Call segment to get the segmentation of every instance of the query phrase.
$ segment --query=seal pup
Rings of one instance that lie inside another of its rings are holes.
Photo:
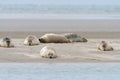
[[[14,46],[11,39],[9,37],[5,37],[1,39],[0,42],[0,46],[3,47],[8,47],[6,48],[14,47]]]
[[[98,43],[97,49],[98,47],[98,50],[107,51],[113,51],[113,49],[111,45],[110,45],[105,41],[101,41],[99,45]]]
[[[57,58],[57,56],[56,52],[54,48],[49,46],[47,46],[43,47],[40,51],[40,56],[43,58],[47,58],[52,59],[53,58]]]
[[[24,43],[24,45],[32,46],[35,45],[39,45],[40,42],[39,41],[37,37],[33,35],[29,35],[25,38]]]

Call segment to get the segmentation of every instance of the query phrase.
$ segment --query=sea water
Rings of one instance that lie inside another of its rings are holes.
[[[0,80],[119,80],[120,78],[120,63],[0,63]]]
[[[120,24],[120,0],[11,0],[0,0],[0,31],[47,31],[45,32],[54,31],[120,31],[119,22]],[[96,21],[91,22],[87,21],[80,21],[82,23],[79,23],[79,21],[80,20],[103,20],[103,21]],[[109,22],[110,20],[114,20],[110,22]],[[59,20],[63,20],[63,21],[59,21]],[[107,20],[109,21],[104,21],[105,20]],[[64,21],[65,19],[67,21]],[[74,20],[78,20],[78,21],[76,21]],[[70,19],[71,21],[69,21]],[[51,21],[52,20],[54,21]]]
[[[113,19],[120,19],[120,1],[118,0],[90,0],[92,1],[86,0],[11,0],[0,0],[0,18],[24,18],[45,19],[104,19],[108,18]]]

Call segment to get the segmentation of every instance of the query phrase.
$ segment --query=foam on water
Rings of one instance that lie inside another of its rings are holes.
[[[120,73],[120,63],[0,63],[0,80],[50,80],[48,79],[53,80],[119,80],[120,76],[119,77]]]
[[[99,20],[104,20],[102,19],[106,20],[110,19],[111,20],[120,20],[120,15],[110,14],[111,15],[107,14],[108,15],[104,14],[88,14],[90,15],[86,14],[50,14],[46,13],[48,14],[44,14],[34,13],[36,14],[30,13],[23,13],[25,14],[17,13],[16,14],[14,13],[11,14],[7,13],[2,14],[4,13],[0,14],[0,19],[42,19],[40,20],[44,19],[42,20],[46,19],[49,20],[50,19],[54,19],[52,20],[57,19],[64,19],[68,20],[66,19],[75,20],[79,20],[80,19],[85,20],[83,19],[92,20],[90,19],[94,20],[98,19]]]

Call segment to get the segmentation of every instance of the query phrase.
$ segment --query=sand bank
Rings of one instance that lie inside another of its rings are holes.
[[[118,39],[88,39],[88,42],[86,43],[61,43],[63,44],[47,43],[45,44],[41,43],[40,45],[36,46],[27,46],[23,45],[23,43],[24,39],[13,39],[15,46],[14,48],[4,48],[0,47],[0,62],[119,62],[120,60],[120,40]],[[44,47],[45,46],[50,46],[54,47],[59,56],[58,58],[54,59],[44,59],[40,57],[39,53],[42,47]],[[114,51],[101,51],[97,50],[97,49],[96,45],[102,40],[109,41],[112,46],[114,47]]]

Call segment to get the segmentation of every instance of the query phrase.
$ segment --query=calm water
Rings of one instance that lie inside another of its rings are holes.
[[[120,63],[0,63],[0,80],[119,80],[120,78]]]
[[[115,18],[120,19],[120,1],[118,0],[91,0],[93,1],[85,0],[43,0],[11,0],[13,1],[7,0],[0,0],[0,18],[40,18],[44,19],[48,18],[52,19],[56,18],[75,19],[85,19],[89,18],[91,19],[93,18],[102,19],[108,18],[117,19]]]

